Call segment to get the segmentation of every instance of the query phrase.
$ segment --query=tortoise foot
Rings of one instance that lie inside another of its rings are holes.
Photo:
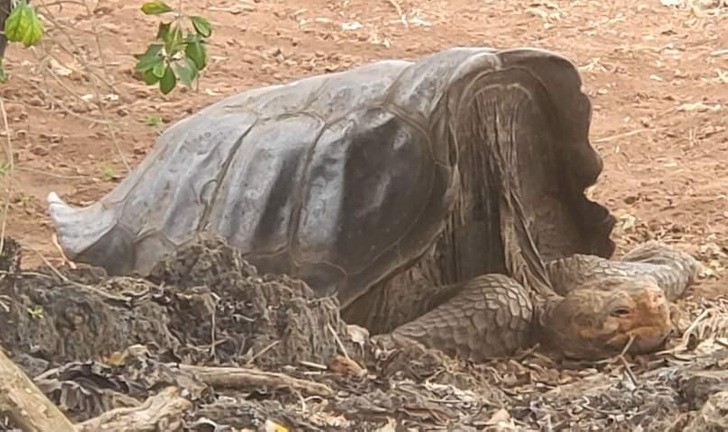
[[[498,274],[491,274],[477,277],[464,284],[461,291],[451,299],[418,318],[396,328],[393,332],[394,336],[408,338],[428,347],[440,350],[449,355],[476,362],[510,355],[520,348],[527,348],[532,342],[532,322],[534,315],[534,308],[526,290],[514,280],[506,276]]]

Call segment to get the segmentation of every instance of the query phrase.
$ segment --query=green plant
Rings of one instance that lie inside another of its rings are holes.
[[[161,117],[156,115],[150,115],[145,119],[145,123],[146,125],[155,129],[159,128],[163,123],[163,121]]]
[[[113,180],[116,176],[116,172],[112,166],[108,164],[104,164],[102,167],[102,175],[104,180],[109,181]]]
[[[156,15],[171,14],[175,17],[170,21],[160,22],[154,42],[149,45],[144,53],[135,55],[137,62],[134,68],[140,72],[140,79],[149,85],[158,85],[160,90],[164,94],[170,93],[180,81],[188,87],[199,78],[200,72],[207,67],[207,39],[212,35],[212,27],[209,21],[203,17],[195,15],[188,16],[159,0],[154,0],[142,4],[141,11],[146,15]],[[37,44],[45,32],[35,7],[28,4],[28,0],[12,0],[13,6],[4,23],[4,33],[8,41],[21,43],[26,47]],[[0,53],[0,83],[5,82],[6,76],[2,65],[3,57]],[[4,45],[0,52],[4,52]]]
[[[44,317],[44,309],[39,305],[33,305],[33,306],[26,308],[27,311],[29,315],[32,319],[40,319]]]
[[[205,69],[207,64],[206,41],[212,33],[212,28],[208,20],[200,16],[187,16],[174,9],[162,1],[156,0],[145,3],[140,9],[146,15],[174,14],[174,19],[169,22],[160,22],[158,29],[155,43],[150,44],[144,53],[135,55],[137,62],[135,69],[141,73],[142,79],[148,85],[158,85],[161,92],[166,95],[175,88],[178,80],[188,87],[199,77],[199,72]]]
[[[22,43],[26,48],[36,44],[41,38],[44,32],[43,27],[38,17],[36,8],[28,4],[26,0],[17,0],[14,5],[4,24],[4,32],[8,41]]]
[[[13,6],[6,18],[3,24],[3,32],[5,36],[0,49],[0,83],[4,83],[7,79],[3,65],[5,45],[8,41],[22,43],[26,48],[39,42],[44,32],[43,26],[39,19],[36,8],[28,4],[26,0],[19,0],[10,2]]]
[[[25,194],[21,194],[20,203],[22,207],[26,208],[30,206],[33,201],[33,197]]]

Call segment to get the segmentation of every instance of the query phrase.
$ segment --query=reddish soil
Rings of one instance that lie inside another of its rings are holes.
[[[383,58],[413,58],[452,46],[540,47],[564,53],[578,65],[594,105],[591,138],[605,160],[605,172],[591,194],[621,217],[615,236],[620,248],[648,238],[660,238],[696,253],[708,269],[698,289],[707,296],[727,291],[725,272],[728,260],[728,54],[718,52],[728,50],[728,7],[708,10],[674,1],[678,6],[664,6],[659,0],[602,2],[575,1],[415,0],[280,0],[183,2],[186,13],[199,13],[209,18],[215,28],[209,49],[210,63],[195,92],[181,88],[166,97],[133,78],[134,53],[142,53],[156,31],[157,17],[144,17],[138,9],[143,0],[102,0],[97,3],[86,0],[88,9],[70,3],[42,10],[51,18],[44,43],[36,48],[9,47],[5,62],[10,81],[1,87],[15,159],[13,172],[3,177],[4,191],[12,178],[13,188],[6,232],[55,263],[62,258],[53,245],[45,198],[51,190],[77,205],[92,203],[112,188],[127,172],[117,147],[133,168],[152,146],[159,130],[224,96],[253,87],[284,82],[304,76],[334,71]],[[37,254],[25,251],[26,263],[40,263]]]

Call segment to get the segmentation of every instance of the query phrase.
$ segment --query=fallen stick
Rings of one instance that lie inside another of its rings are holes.
[[[26,432],[75,432],[74,426],[56,406],[44,394],[22,370],[10,360],[0,347],[0,411],[6,414],[16,425]]]
[[[159,393],[150,397],[140,406],[129,408],[119,408],[108,411],[94,418],[83,422],[76,425],[76,432],[94,432],[98,431],[111,432],[136,431],[134,432],[157,431],[162,430],[167,431],[182,430],[182,414],[192,407],[192,403],[179,395],[179,390],[174,387],[167,387]]]
[[[281,373],[267,372],[249,368],[227,367],[213,367],[189,365],[180,364],[180,369],[192,372],[208,385],[219,388],[238,388],[251,386],[287,387],[312,395],[327,397],[332,396],[334,393],[332,389],[326,385],[312,381],[298,379]]]

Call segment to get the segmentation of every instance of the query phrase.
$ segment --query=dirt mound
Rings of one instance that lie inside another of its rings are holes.
[[[384,339],[372,341],[364,330],[341,321],[336,298],[316,298],[306,283],[283,276],[261,275],[234,250],[214,240],[189,245],[155,268],[149,278],[109,277],[97,268],[20,270],[19,245],[8,239],[0,262],[0,343],[9,355],[81,430],[93,430],[136,412],[138,429],[197,430],[265,429],[272,421],[293,430],[398,430],[397,426],[467,430],[542,429],[660,430],[720,424],[724,401],[719,392],[728,384],[728,352],[717,337],[719,318],[728,316],[726,303],[702,304],[688,310],[686,326],[698,336],[685,337],[689,343],[665,353],[593,364],[557,364],[535,351],[524,353],[518,358],[479,365],[466,364],[417,345],[395,348]],[[13,427],[6,420],[0,430]],[[707,326],[705,316],[714,317]]]
[[[31,274],[9,274],[2,288],[3,294],[8,295],[7,312],[0,317],[0,324],[5,330],[0,338],[7,349],[20,353],[42,367],[77,360],[98,359],[134,344],[147,345],[153,354],[188,363],[240,364],[251,361],[260,366],[269,368],[306,361],[326,364],[337,352],[337,333],[346,333],[346,325],[338,318],[338,304],[334,298],[316,299],[305,283],[284,277],[260,276],[230,248],[204,241],[184,249],[174,258],[157,266],[150,278],[108,277],[99,269],[64,270],[60,275],[48,270],[40,270]]]

